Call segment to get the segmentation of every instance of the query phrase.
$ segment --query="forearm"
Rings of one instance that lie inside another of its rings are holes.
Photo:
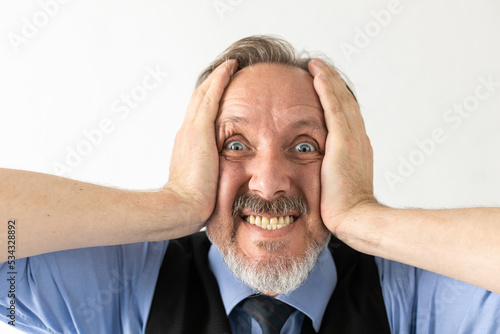
[[[0,218],[4,223],[4,227],[0,229],[1,242],[4,252],[0,252],[0,261],[5,262],[7,254],[7,223],[9,219],[16,219],[16,257],[20,258],[54,251],[94,246],[114,245],[128,243],[169,239],[196,232],[190,228],[187,213],[178,197],[167,191],[146,192],[119,190],[50,175],[23,171],[0,169]]]
[[[340,239],[359,251],[415,266],[464,281],[500,293],[500,208],[483,208],[448,210],[391,209],[378,204],[373,194],[373,152],[357,102],[347,88],[339,73],[322,61],[315,60],[309,63],[309,69],[314,78],[314,86],[322,104],[328,132],[321,172],[321,214],[325,226]]]
[[[23,257],[66,249],[172,239],[192,234],[200,230],[213,212],[215,206],[219,172],[219,156],[215,139],[215,122],[219,109],[219,102],[232,74],[237,67],[237,61],[233,59],[222,63],[196,90],[189,104],[183,124],[176,135],[169,173],[169,182],[162,190],[151,192],[126,191],[80,182],[54,176],[15,170],[0,169],[0,261],[4,262],[7,258],[7,247],[8,219],[16,218],[16,257]]]
[[[363,252],[414,266],[467,282],[495,292],[500,293],[500,208],[480,208],[437,210],[407,209],[393,209],[373,204],[350,216],[343,223],[338,226],[337,233],[340,238],[353,247]]]

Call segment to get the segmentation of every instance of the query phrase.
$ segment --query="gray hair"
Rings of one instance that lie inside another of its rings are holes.
[[[197,87],[221,64],[229,59],[234,59],[238,60],[238,67],[234,72],[235,74],[238,70],[260,63],[270,63],[286,65],[297,67],[309,72],[308,68],[308,64],[313,58],[309,53],[305,52],[298,53],[290,43],[283,39],[275,36],[265,35],[255,35],[241,39],[232,44],[211,63],[200,75],[195,86]],[[318,56],[314,58],[320,58],[332,67],[336,68],[326,56]],[[355,98],[353,91],[349,87],[350,82],[346,79],[348,88]],[[347,77],[341,73],[345,79]]]

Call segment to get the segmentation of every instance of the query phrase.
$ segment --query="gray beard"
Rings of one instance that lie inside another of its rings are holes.
[[[270,241],[262,241],[255,244],[258,248],[267,250],[268,254],[266,258],[255,261],[245,256],[236,241],[234,227],[237,223],[237,218],[242,210],[246,208],[255,213],[271,213],[276,216],[289,211],[296,211],[305,217],[309,210],[304,196],[280,197],[271,201],[264,200],[257,195],[238,195],[234,202],[231,214],[233,221],[232,226],[229,226],[230,218],[225,216],[219,217],[219,213],[215,211],[207,223],[207,235],[212,243],[217,246],[221,252],[226,265],[235,276],[252,289],[263,294],[287,294],[298,288],[306,279],[314,267],[320,253],[332,236],[325,226],[324,234],[318,240],[314,240],[311,234],[307,235],[307,243],[306,250],[297,257],[279,256],[279,250],[287,246],[286,242]],[[222,220],[223,224],[214,220],[215,216]],[[219,225],[216,229],[215,224]]]
[[[255,291],[265,294],[287,294],[298,288],[307,278],[314,267],[320,253],[325,245],[319,245],[315,243],[311,243],[306,251],[299,258],[294,258],[283,256],[276,256],[270,255],[268,258],[257,261],[251,261],[238,253],[236,245],[227,248],[227,252],[223,252],[223,257],[226,264],[230,271],[240,280]],[[272,249],[278,249],[281,247],[270,244],[269,249],[272,255]]]

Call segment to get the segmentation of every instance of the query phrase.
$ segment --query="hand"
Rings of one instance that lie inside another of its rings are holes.
[[[183,212],[189,232],[194,233],[200,229],[213,212],[215,206],[219,168],[219,159],[215,136],[215,120],[218,113],[220,100],[233,72],[237,65],[237,60],[228,60],[216,68],[210,75],[195,91],[188,106],[184,121],[176,136],[171,161],[169,173],[169,180],[164,190],[175,194],[179,202],[179,210]]]
[[[324,112],[325,120],[328,132],[326,143],[325,155],[322,163],[321,174],[321,213],[324,223],[331,232],[338,236],[344,230],[341,224],[350,215],[368,205],[372,205],[377,202],[373,194],[373,152],[360,111],[359,106],[338,72],[322,61],[315,59],[309,63],[309,69],[314,78],[314,87],[320,99]]]
[[[478,286],[496,293],[500,293],[500,284],[498,278],[500,271],[500,208],[478,208],[435,210],[411,209],[391,209],[378,203],[373,194],[373,153],[357,103],[337,71],[320,61],[314,60],[309,63],[309,69],[314,78],[314,86],[323,107],[328,134],[321,172],[321,214],[324,223],[331,232],[351,247],[361,252],[440,274]]]

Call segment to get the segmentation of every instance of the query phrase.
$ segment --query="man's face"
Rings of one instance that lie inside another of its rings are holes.
[[[268,264],[279,258],[300,259],[312,248],[322,248],[330,235],[323,223],[320,214],[320,171],[327,133],[322,108],[312,83],[312,77],[302,69],[281,65],[260,63],[237,72],[228,86],[222,99],[216,125],[216,138],[220,156],[220,170],[219,187],[216,208],[207,225],[207,234],[224,255],[229,250],[245,263],[257,263],[262,260]],[[242,206],[232,215],[235,199],[243,195],[249,195],[258,200],[254,206],[245,197],[241,200]],[[308,210],[295,204],[301,197]],[[267,223],[272,227],[258,226],[258,220],[262,226]],[[277,209],[272,212],[273,202]],[[262,202],[267,202],[267,206],[261,206]]]

